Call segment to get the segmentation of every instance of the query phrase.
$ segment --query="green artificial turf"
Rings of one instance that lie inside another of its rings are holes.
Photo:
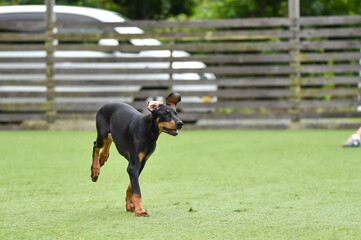
[[[361,148],[343,149],[340,144],[352,134],[352,130],[308,130],[290,131],[216,130],[212,131],[181,131],[177,137],[161,134],[156,151],[149,160],[140,178],[144,208],[150,212],[151,218],[137,218],[125,210],[125,192],[129,182],[126,170],[127,161],[120,156],[113,145],[109,159],[102,169],[97,183],[91,182],[90,175],[91,155],[95,132],[52,132],[40,131],[0,132],[1,159],[0,164],[0,239],[361,239]]]

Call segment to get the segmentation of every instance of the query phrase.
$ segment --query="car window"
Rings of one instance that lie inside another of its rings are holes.
[[[12,13],[0,14],[0,21],[2,22],[25,21],[44,21],[45,19],[45,13],[38,12],[36,13],[24,13],[21,12],[17,13]],[[82,22],[86,23],[99,22],[97,19],[91,18],[86,16],[70,14],[61,13],[57,13],[56,16],[56,21],[59,23],[67,23],[71,22],[82,23]],[[29,29],[23,28],[25,29],[18,29],[15,31],[20,32],[42,32],[46,29]],[[96,28],[86,28],[87,32],[95,32],[93,33],[101,32],[101,30]],[[59,32],[75,32],[75,30],[70,28],[66,28],[68,29],[58,29]],[[6,31],[13,32],[14,30],[13,29],[9,29],[3,28],[2,31]]]

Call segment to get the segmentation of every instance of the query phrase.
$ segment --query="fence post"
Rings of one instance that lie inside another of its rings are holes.
[[[290,38],[291,47],[290,51],[290,55],[292,58],[291,64],[294,68],[294,73],[290,75],[292,82],[291,89],[293,94],[292,98],[293,106],[291,110],[291,128],[299,128],[300,120],[300,111],[301,89],[301,80],[302,82],[300,71],[300,50],[299,46],[300,40],[299,34],[300,28],[299,22],[300,16],[300,0],[288,0],[288,8],[289,18],[291,22],[290,29],[293,34],[292,38]]]
[[[46,83],[47,91],[46,98],[47,104],[46,113],[47,123],[49,124],[54,123],[56,115],[55,104],[55,96],[54,65],[54,60],[53,62],[54,54],[54,45],[55,45],[53,36],[55,27],[56,18],[54,10],[55,0],[46,0],[46,39],[45,43],[46,57]]]
[[[172,92],[173,90],[173,73],[171,73],[173,72],[169,73],[168,90],[168,92]],[[172,72],[173,68],[173,59],[174,61],[173,56],[174,52],[173,49],[170,49],[169,66],[169,68]],[[174,39],[173,38],[170,42],[170,46],[171,44],[172,48],[175,43]],[[174,27],[172,27],[170,28],[172,35],[174,32]]]

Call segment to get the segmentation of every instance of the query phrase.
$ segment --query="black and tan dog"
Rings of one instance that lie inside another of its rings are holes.
[[[128,212],[135,212],[135,216],[149,217],[149,213],[144,210],[142,206],[142,200],[140,187],[138,178],[144,167],[146,162],[156,148],[156,142],[160,134],[164,132],[174,136],[178,135],[178,130],[182,128],[183,122],[177,117],[176,104],[181,101],[181,95],[177,93],[173,92],[166,98],[166,105],[159,101],[153,101],[149,103],[148,108],[151,113],[147,115],[143,115],[129,105],[124,103],[109,103],[103,106],[98,112],[96,116],[97,139],[94,143],[93,152],[93,159],[91,169],[91,177],[93,182],[96,182],[99,176],[101,165],[102,167],[109,157],[109,149],[113,140],[119,153],[129,161],[127,171],[130,178],[130,183],[126,192],[126,208]]]

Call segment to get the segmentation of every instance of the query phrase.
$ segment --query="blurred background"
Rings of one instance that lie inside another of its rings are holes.
[[[187,128],[213,129],[218,128],[274,129],[307,128],[359,128],[361,115],[361,82],[360,78],[361,40],[361,5],[359,0],[201,0],[164,0],[54,1],[0,0],[0,129],[44,129],[55,128],[94,129],[94,115],[100,107],[109,101],[122,101],[130,104],[145,114],[147,102],[151,100],[161,100],[172,91],[178,91],[183,97],[178,111]]]
[[[62,5],[70,5],[91,7],[105,9],[117,12],[131,19],[202,19],[237,18],[260,17],[286,17],[288,14],[288,0],[86,0],[57,0],[55,4]],[[348,15],[361,14],[361,6],[360,1],[356,0],[302,0],[300,12],[302,16]],[[0,5],[44,4],[44,0],[1,0]]]

